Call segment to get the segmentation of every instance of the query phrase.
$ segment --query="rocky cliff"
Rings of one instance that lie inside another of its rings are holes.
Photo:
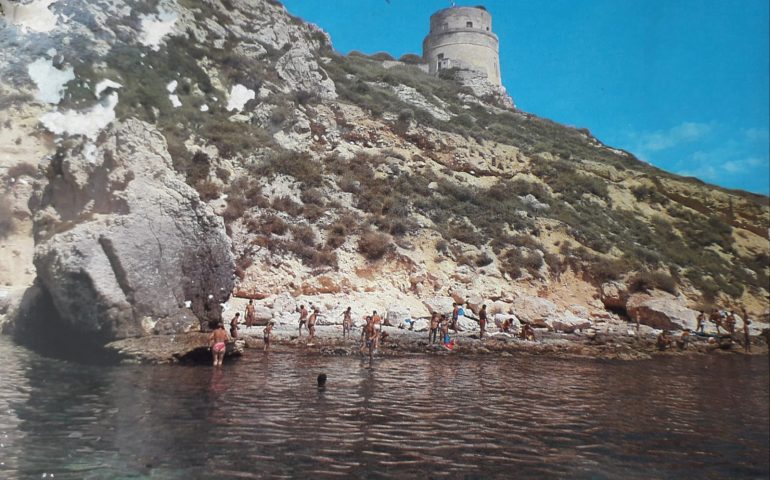
[[[4,0],[1,39],[0,131],[7,205],[0,215],[4,243],[19,253],[0,262],[7,292],[28,284],[36,273],[65,322],[108,339],[195,329],[198,319],[219,315],[218,307],[241,309],[243,299],[226,300],[234,280],[237,296],[256,298],[268,318],[287,319],[300,301],[321,304],[331,321],[350,303],[361,314],[372,309],[392,311],[395,316],[423,316],[436,305],[469,298],[492,306],[492,313],[571,326],[627,313],[629,298],[636,298],[633,312],[660,311],[660,301],[639,309],[639,294],[688,310],[677,318],[690,318],[693,309],[745,304],[753,316],[768,316],[770,208],[767,197],[723,189],[663,172],[595,139],[588,130],[569,128],[515,109],[503,98],[479,95],[448,78],[434,78],[406,63],[361,55],[339,56],[322,30],[300,21],[275,1],[185,0],[91,2],[32,1],[19,3]],[[658,325],[659,314],[638,313]],[[32,229],[36,244],[32,269]],[[31,273],[17,273],[21,264]]]

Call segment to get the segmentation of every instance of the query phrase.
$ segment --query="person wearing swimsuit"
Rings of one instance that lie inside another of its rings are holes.
[[[228,339],[227,333],[222,322],[219,322],[216,329],[209,335],[209,342],[212,354],[213,366],[221,366],[225,355],[226,347],[226,343]]]

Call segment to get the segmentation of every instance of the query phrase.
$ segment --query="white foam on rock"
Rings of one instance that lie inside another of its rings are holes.
[[[116,82],[109,79],[105,79],[99,82],[98,82],[95,88],[95,92],[96,98],[100,98],[102,92],[108,88],[121,88],[122,86],[121,84]]]
[[[57,17],[48,7],[58,0],[35,0],[26,4],[22,4],[5,0],[0,0],[0,5],[3,16],[12,24],[19,25],[24,33],[28,31],[41,32],[48,32],[54,29],[57,24]]]
[[[249,100],[254,99],[256,95],[254,90],[252,90],[240,84],[236,84],[231,89],[228,98],[227,110],[230,111],[236,110],[240,112]]]
[[[68,67],[62,70],[55,68],[50,59],[39,58],[27,66],[28,74],[37,87],[36,98],[41,101],[53,104],[58,104],[63,96],[65,84],[75,78],[73,67]]]
[[[200,106],[200,111],[203,112],[207,112],[209,109],[208,105],[204,104]]]
[[[161,10],[158,14],[150,15],[141,15],[140,17],[142,30],[140,39],[139,40],[142,45],[149,46],[153,51],[158,51],[164,38],[173,31],[176,22],[178,18],[177,13]]]
[[[40,120],[44,127],[56,134],[81,135],[85,136],[95,141],[99,132],[115,120],[115,114],[114,110],[118,102],[118,97],[117,93],[113,92],[107,96],[105,100],[91,108],[83,111],[69,110],[63,112],[55,111],[43,115]]]

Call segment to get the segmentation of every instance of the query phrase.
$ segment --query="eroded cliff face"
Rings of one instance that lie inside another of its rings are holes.
[[[109,340],[155,333],[182,333],[200,329],[198,320],[214,320],[220,317],[220,304],[227,300],[232,289],[234,265],[230,240],[225,234],[223,220],[212,211],[172,168],[163,136],[152,126],[136,119],[115,124],[103,134],[94,149],[74,149],[51,160],[49,183],[33,201],[36,242],[35,267],[42,284],[50,294],[61,317],[75,329]]]
[[[295,18],[273,1],[167,0],[156,2],[47,2],[53,21],[32,23],[23,16],[5,14],[0,53],[3,104],[0,135],[22,138],[6,168],[25,162],[36,168],[21,173],[25,188],[4,178],[14,199],[15,239],[32,230],[25,199],[33,196],[37,274],[62,316],[79,329],[108,338],[195,330],[198,320],[219,315],[218,307],[241,309],[245,299],[226,300],[231,291],[256,298],[267,319],[288,320],[299,303],[322,304],[329,319],[340,318],[348,304],[361,314],[374,308],[414,317],[427,314],[434,306],[472,298],[492,306],[493,313],[574,325],[599,322],[623,312],[630,295],[647,291],[687,309],[743,302],[754,316],[768,315],[769,206],[766,197],[724,190],[662,172],[596,140],[588,131],[565,127],[517,110],[494,96],[477,94],[446,79],[430,77],[412,65],[361,56],[335,54],[325,33]],[[600,287],[611,280],[629,290],[607,312]]]

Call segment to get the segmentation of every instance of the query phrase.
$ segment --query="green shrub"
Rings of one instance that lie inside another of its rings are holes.
[[[0,195],[0,238],[6,238],[14,232],[15,228],[13,213],[11,206],[11,201],[8,196],[3,194],[4,195]]]
[[[676,281],[671,275],[661,272],[645,272],[636,273],[629,281],[629,290],[632,292],[648,292],[654,289],[665,291],[672,294],[677,294]]]

